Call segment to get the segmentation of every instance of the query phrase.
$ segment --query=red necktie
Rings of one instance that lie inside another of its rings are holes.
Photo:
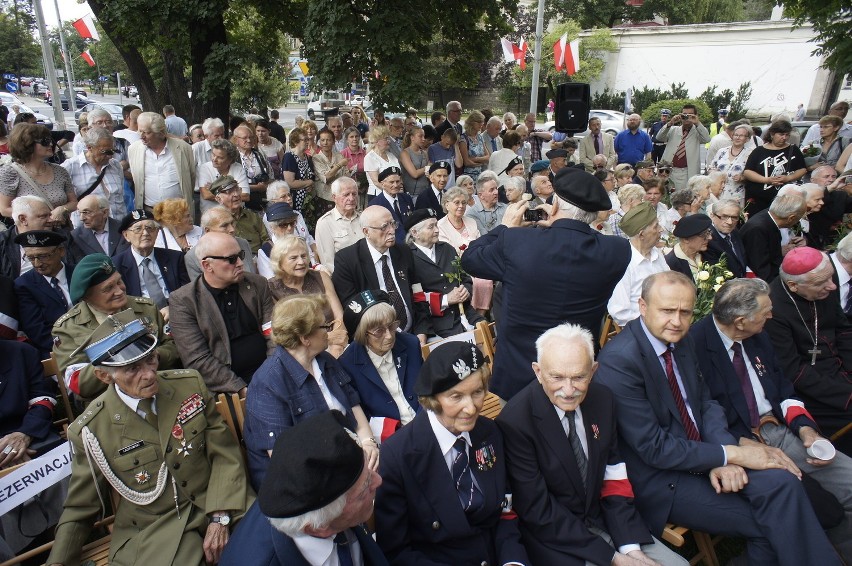
[[[752,428],[757,427],[759,423],[759,416],[755,394],[747,370],[742,351],[742,347],[740,343],[736,342],[730,347],[733,351],[733,356],[732,363],[741,385],[749,412],[750,424]]]
[[[700,441],[701,439],[700,435],[686,408],[686,404],[681,392],[674,372],[672,355],[671,350],[667,348],[662,355],[665,363],[665,368],[669,386],[680,415],[686,433],[689,440]]]
[[[599,133],[594,136],[594,143],[596,155],[601,153],[601,149],[599,137]]]

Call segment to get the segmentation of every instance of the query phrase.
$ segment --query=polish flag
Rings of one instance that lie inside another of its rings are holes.
[[[522,39],[520,44],[518,47],[506,38],[501,38],[501,43],[505,62],[511,63],[512,62],[517,62],[522,70],[525,70],[526,66],[525,59],[526,58],[527,46],[526,42]]]
[[[570,76],[578,72],[580,67],[579,48],[579,39],[575,39],[569,43],[564,51],[564,64],[566,73]]]
[[[78,32],[82,38],[87,38],[95,40],[99,40],[100,38],[99,34],[95,26],[91,15],[88,15],[72,23],[73,26]]]
[[[556,71],[561,71],[564,65],[565,59],[565,54],[567,39],[567,33],[561,36],[557,42],[553,45],[554,53],[554,63]]]
[[[95,66],[95,62],[90,53],[89,50],[85,50],[80,56],[87,62],[90,67],[94,67]]]

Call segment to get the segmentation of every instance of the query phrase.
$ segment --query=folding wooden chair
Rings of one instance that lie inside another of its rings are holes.
[[[601,331],[599,339],[599,344],[602,349],[607,342],[621,331],[621,327],[614,321],[608,313],[604,317],[601,327]]]
[[[712,538],[709,534],[693,530],[692,533],[698,550],[697,554],[690,559],[690,565],[695,566],[702,563],[706,566],[719,566],[719,561],[715,552],[715,545],[723,537]],[[667,524],[663,532],[662,539],[677,548],[681,548],[685,544],[685,540],[684,536],[691,532],[688,528],[672,524]]]
[[[76,416],[73,410],[64,380],[59,371],[58,364],[53,353],[51,357],[42,361],[43,370],[46,377],[56,376],[58,386],[60,393],[61,399],[65,412],[65,416],[70,423]]]

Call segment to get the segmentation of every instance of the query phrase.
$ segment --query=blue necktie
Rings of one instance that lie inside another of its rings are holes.
[[[336,545],[336,550],[340,566],[355,566],[351,555],[351,550],[346,536],[345,531],[341,531],[335,536],[333,540]]]
[[[492,152],[496,152],[497,150],[497,148],[496,139],[492,138],[491,140],[491,144]]]
[[[69,307],[68,303],[56,277],[51,277],[51,285],[54,290],[57,294],[61,302],[66,309],[66,311]]]
[[[452,473],[463,510],[471,513],[476,511],[483,505],[483,497],[481,493],[474,483],[472,473],[470,469],[466,442],[463,437],[459,437],[454,444],[457,454],[452,467]]]

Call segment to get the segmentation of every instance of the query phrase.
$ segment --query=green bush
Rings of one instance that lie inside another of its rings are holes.
[[[676,99],[660,100],[647,107],[641,114],[645,124],[649,125],[659,120],[660,112],[663,108],[667,108],[671,110],[673,114],[680,112],[685,104],[691,104],[695,105],[701,122],[706,125],[712,123],[715,119],[715,112],[704,102],[697,99],[682,98]]]

